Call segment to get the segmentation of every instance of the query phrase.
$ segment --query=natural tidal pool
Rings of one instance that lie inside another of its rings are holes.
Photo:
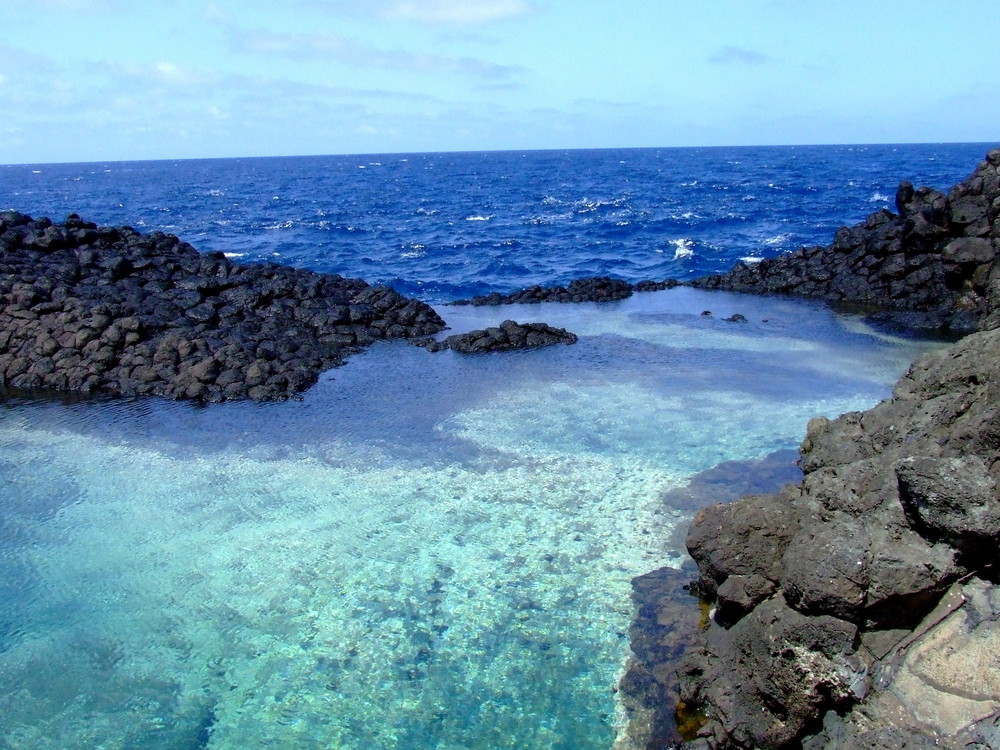
[[[0,748],[163,749],[228,748],[610,748],[620,721],[614,688],[628,653],[631,577],[684,559],[666,540],[689,517],[663,500],[696,473],[725,460],[757,458],[799,444],[809,418],[871,407],[929,343],[882,336],[817,304],[676,289],[607,304],[439,308],[455,333],[510,318],[564,326],[581,336],[577,344],[529,352],[472,356],[429,352],[402,342],[378,344],[322,378],[299,402],[202,406],[151,399],[5,399],[0,409]],[[747,316],[747,324],[721,320],[735,311]]]

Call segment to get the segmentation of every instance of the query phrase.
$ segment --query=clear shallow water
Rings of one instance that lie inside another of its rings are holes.
[[[442,309],[455,331],[512,318],[566,326],[580,335],[579,344],[519,354],[468,357],[395,343],[377,345],[325,377],[297,403],[200,407],[156,400],[8,401],[0,412],[0,468],[4,476],[0,536],[0,748],[608,748],[618,720],[613,688],[627,652],[630,577],[682,557],[665,542],[686,516],[662,502],[663,494],[721,460],[758,457],[799,443],[809,417],[867,407],[878,401],[925,343],[887,339],[813,304],[674,289],[611,304]],[[748,316],[745,326],[720,320],[735,311]]]

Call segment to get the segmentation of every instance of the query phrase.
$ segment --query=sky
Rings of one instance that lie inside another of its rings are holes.
[[[630,147],[945,142],[1000,141],[1000,49],[996,0],[617,0],[32,0],[0,0],[0,164],[284,155]]]

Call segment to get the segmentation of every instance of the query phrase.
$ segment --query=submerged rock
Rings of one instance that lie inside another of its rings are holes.
[[[156,232],[143,235],[128,227],[99,227],[72,214],[62,225],[14,212],[2,212],[0,224],[0,387],[142,394],[206,401],[245,399],[264,401],[287,399],[314,383],[321,371],[342,363],[346,355],[379,339],[425,336],[442,330],[444,323],[429,305],[404,297],[388,287],[372,287],[363,281],[271,264],[237,265],[220,253],[200,253],[174,236]]]

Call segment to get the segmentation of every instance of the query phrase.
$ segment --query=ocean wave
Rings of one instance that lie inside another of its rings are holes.
[[[891,199],[889,196],[882,193],[876,190],[869,199],[870,202],[883,203],[889,203]]]
[[[599,212],[608,209],[622,208],[627,206],[630,198],[627,194],[609,200],[593,199],[585,197],[574,204],[574,209],[577,214],[583,214]]]
[[[496,215],[491,214],[489,215],[473,215],[466,217],[465,221],[491,221]]]
[[[399,256],[400,258],[409,259],[421,258],[427,255],[426,245],[416,243],[410,243],[409,245],[405,246]]]
[[[763,244],[772,247],[783,245],[791,239],[793,235],[790,233],[783,233],[763,239]]]
[[[694,253],[694,244],[692,240],[685,238],[670,240],[670,244],[674,246],[674,260],[680,260],[693,257]]]

